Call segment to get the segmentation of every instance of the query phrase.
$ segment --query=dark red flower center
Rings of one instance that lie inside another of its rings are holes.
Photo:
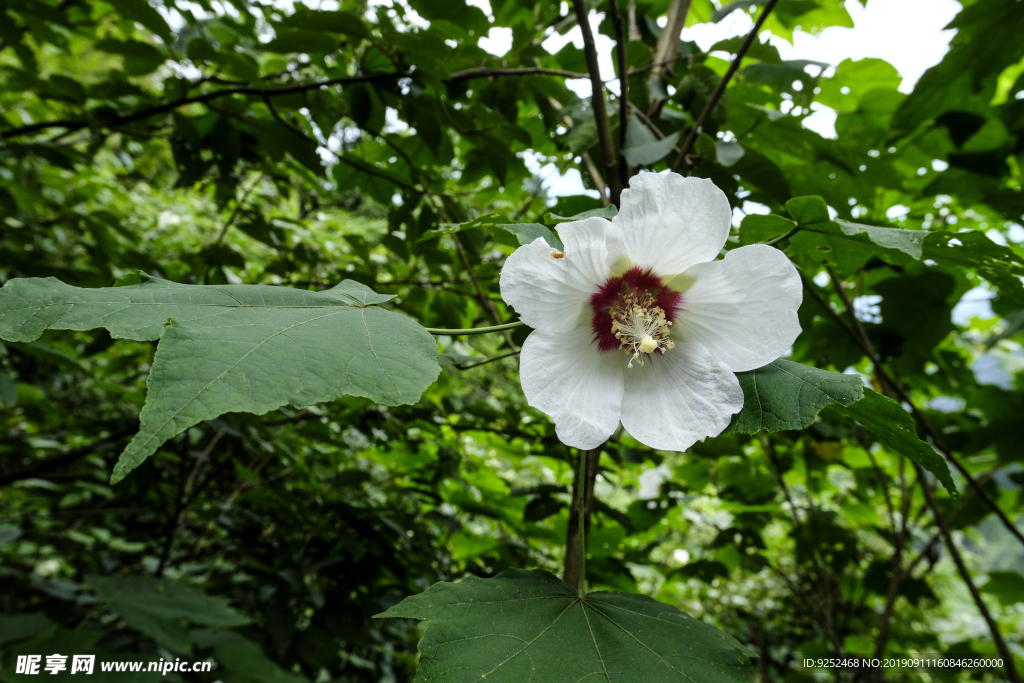
[[[627,346],[627,338],[634,334],[633,327],[642,327],[645,321],[650,321],[654,339],[658,341],[658,328],[667,339],[667,327],[676,320],[682,304],[682,294],[664,285],[660,277],[648,270],[635,266],[621,276],[611,278],[592,296],[590,301],[593,312],[592,330],[600,351],[613,351]]]

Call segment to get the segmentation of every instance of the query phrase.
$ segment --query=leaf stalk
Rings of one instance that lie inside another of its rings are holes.
[[[427,332],[436,336],[440,335],[453,336],[465,336],[490,333],[495,332],[501,332],[526,325],[522,322],[518,321],[511,323],[486,327],[458,329],[434,328],[425,328]]]

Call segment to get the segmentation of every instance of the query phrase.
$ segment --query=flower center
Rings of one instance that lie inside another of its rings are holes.
[[[632,367],[634,360],[644,365],[644,357],[656,352],[664,353],[675,346],[670,336],[670,329],[682,302],[681,294],[665,286],[657,275],[634,266],[621,277],[611,278],[591,298],[591,306],[594,312],[592,329],[600,351],[622,350],[632,355],[628,367]]]
[[[630,293],[623,295],[624,305],[616,308],[612,312],[612,332],[620,342],[620,349],[633,353],[628,365],[631,369],[634,360],[638,360],[641,366],[645,363],[640,354],[649,354],[657,350],[662,353],[674,347],[674,343],[669,339],[669,328],[673,323],[667,320],[663,309],[655,305],[655,297],[650,291],[640,296]]]

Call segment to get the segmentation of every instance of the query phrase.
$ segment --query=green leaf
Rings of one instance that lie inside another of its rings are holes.
[[[794,220],[802,226],[829,221],[830,217],[826,203],[821,197],[812,195],[794,198],[786,202],[786,208]]]
[[[96,48],[112,54],[122,55],[124,59],[124,72],[129,75],[144,75],[150,73],[162,64],[166,58],[159,49],[147,43],[135,40],[128,40],[122,41],[111,38],[107,38],[95,42]]]
[[[777,48],[766,40],[765,42],[753,41],[744,56],[771,63],[780,63],[782,60]],[[735,55],[745,40],[746,36],[740,35],[717,41],[707,52],[712,53],[718,51],[724,51]]]
[[[162,15],[145,0],[109,0],[109,4],[113,5],[121,15],[144,26],[157,35],[167,44],[171,44],[174,39],[171,29]]]
[[[862,399],[865,388],[859,376],[832,372],[781,359],[752,371],[736,373],[744,393],[744,405],[725,432],[732,434],[753,434],[763,429],[772,432],[801,429],[811,426],[819,412],[827,405],[834,404],[848,406]]]
[[[429,620],[419,647],[421,659],[415,682],[450,683],[486,680],[496,683],[538,680],[548,683],[573,683],[585,680],[602,680],[617,683],[745,682],[754,680],[749,657],[757,656],[728,635],[676,609],[644,595],[596,592],[580,597],[576,590],[546,571],[509,569],[488,580],[469,575],[457,583],[437,583],[420,595],[410,596],[378,617],[402,617]]]
[[[735,0],[735,1],[724,5],[719,9],[713,12],[710,18],[710,22],[718,23],[734,11],[739,10],[747,10],[747,8],[764,4],[765,0]]]
[[[717,141],[715,144],[717,162],[724,167],[731,167],[738,163],[745,154],[745,150],[739,143],[733,142]]]
[[[249,623],[249,619],[229,606],[227,599],[207,595],[197,588],[172,580],[140,576],[107,577],[88,575],[85,580],[96,593],[98,599],[123,618],[126,623],[175,651],[187,653],[191,651],[191,640],[186,629],[187,622],[209,626],[232,627]]]
[[[848,406],[838,407],[836,409],[859,423],[874,434],[885,446],[919,464],[936,476],[950,494],[956,498],[958,494],[945,459],[930,446],[918,438],[914,420],[900,404],[889,398],[870,390],[866,390],[862,399]]]
[[[921,260],[924,241],[927,233],[923,231],[874,226],[850,222],[838,219],[833,222],[838,226],[843,236],[852,237],[863,235],[874,244],[881,247],[900,251],[917,260]]]
[[[300,408],[346,395],[361,396],[385,405],[413,404],[439,374],[436,342],[418,323],[400,314],[372,306],[392,299],[353,281],[344,281],[329,291],[313,292],[261,285],[198,286],[178,284],[145,276],[143,284],[113,288],[79,289],[50,278],[10,280],[0,291],[0,338],[12,341],[33,341],[46,329],[88,330],[104,326],[115,339],[160,340],[147,384],[149,397],[140,417],[140,430],[122,454],[111,481],[119,481],[168,439],[200,422],[228,412],[265,413],[287,404]]]
[[[792,251],[812,255],[815,261],[825,261],[834,263],[842,274],[852,273],[866,263],[875,254],[885,256],[888,260],[900,264],[908,257],[921,261],[928,232],[860,224],[839,219],[831,220],[824,200],[816,195],[791,199],[786,205],[790,215],[800,224],[800,231],[790,241]],[[875,247],[881,247],[884,251],[880,252]]]
[[[609,219],[616,217],[618,209],[613,205],[589,210],[568,217],[554,214],[548,214],[548,217],[557,222],[572,221],[579,221],[588,218],[597,217]]]
[[[784,235],[796,227],[796,223],[781,216],[773,214],[764,215],[756,214],[749,214],[742,219],[739,234],[740,244],[745,245],[764,242],[774,237]]]
[[[436,238],[442,235],[456,233],[475,228],[482,227],[491,227],[502,226],[508,224],[508,218],[501,214],[495,213],[489,213],[467,222],[461,223],[442,223],[438,229],[433,229],[425,231],[423,235],[418,241],[422,242]]]
[[[278,28],[275,38],[262,47],[268,51],[282,54],[297,53],[332,53],[338,49],[340,41],[322,32],[297,29]]]
[[[283,670],[265,654],[257,644],[231,631],[200,629],[191,633],[197,645],[203,648],[213,649],[217,661],[232,676],[227,680],[236,680],[242,683],[303,683],[307,681],[305,677]]]
[[[981,231],[969,231],[957,233],[946,231],[935,231],[927,234],[924,244],[924,257],[935,261],[938,265],[960,270],[973,270],[1000,289],[1000,298],[1010,304],[1010,309],[1024,307],[1024,285],[1021,280],[1024,276],[1024,262],[1013,250],[995,243]]]
[[[941,62],[926,70],[894,117],[893,127],[907,132],[923,121],[934,120],[947,111],[988,113],[996,82],[995,75],[1024,57],[1024,42],[1018,39],[1024,20],[1024,6],[1017,0],[991,0],[967,4],[946,28],[957,30]]]
[[[823,69],[829,67],[827,63],[810,60],[788,60],[777,63],[763,62],[752,64],[743,69],[742,74],[745,80],[764,84],[780,93],[789,93],[793,95],[795,100],[810,100],[818,79],[807,72],[806,67],[813,66]],[[800,89],[793,87],[796,82],[802,83]]]
[[[141,284],[147,276],[142,271],[138,270],[135,270],[124,276],[119,278],[114,282],[113,287],[119,287],[128,286]]]
[[[637,166],[646,166],[656,163],[672,152],[679,138],[679,132],[674,133],[660,140],[645,126],[636,117],[632,117],[627,127],[626,143],[622,150],[622,154],[630,165]]]
[[[862,96],[874,89],[896,90],[901,82],[901,78],[895,67],[880,59],[866,58],[859,60],[846,59],[839,64],[833,77],[819,81],[820,92],[816,96],[814,100],[839,111],[851,111],[857,109]]]
[[[1009,606],[1017,603],[1024,602],[1024,576],[1016,572],[1010,571],[994,571],[989,573],[989,581],[979,588],[980,592],[994,595],[1002,605]]]
[[[300,4],[296,6],[294,14],[285,17],[279,22],[280,26],[297,29],[345,34],[360,37],[369,38],[370,34],[362,20],[354,13],[339,10],[329,11],[308,9]]]
[[[501,228],[515,235],[521,245],[529,244],[539,237],[543,237],[549,246],[559,249],[563,249],[563,244],[554,232],[546,226],[536,223],[519,223],[517,224],[508,223],[496,225]]]

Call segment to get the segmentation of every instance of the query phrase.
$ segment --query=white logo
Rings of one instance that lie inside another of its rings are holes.
[[[66,666],[67,656],[58,654],[47,655],[45,670],[52,675],[56,675],[58,672],[66,670]]]
[[[71,674],[79,673],[92,674],[93,672],[95,660],[95,655],[73,655],[72,662]]]
[[[16,663],[16,674],[39,674],[39,666],[41,659],[41,655],[18,655]]]

